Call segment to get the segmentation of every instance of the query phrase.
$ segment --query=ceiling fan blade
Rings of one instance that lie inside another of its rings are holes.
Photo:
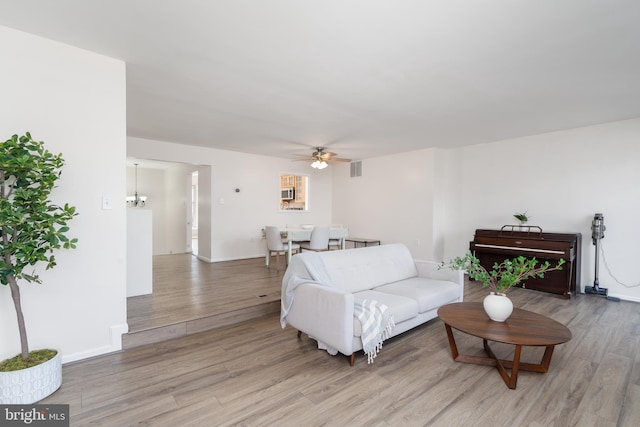
[[[351,162],[351,159],[341,158],[337,157],[338,153],[324,151],[324,147],[316,147],[314,152],[310,156],[306,155],[299,154],[293,153],[293,156],[301,158],[297,159],[292,159],[292,161],[298,161],[321,162],[330,162],[334,161],[339,162]]]
[[[329,152],[323,152],[317,157],[323,160],[329,160],[337,156],[337,153]]]

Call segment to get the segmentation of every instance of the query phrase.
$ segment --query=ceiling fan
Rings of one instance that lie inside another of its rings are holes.
[[[311,161],[311,167],[318,169],[323,169],[328,166],[328,162],[336,161],[339,162],[349,162],[352,160],[350,159],[336,157],[337,153],[330,152],[324,151],[326,149],[323,147],[315,147],[316,152],[315,150],[310,157],[296,154],[294,155],[306,157],[303,159],[295,159],[298,161]]]

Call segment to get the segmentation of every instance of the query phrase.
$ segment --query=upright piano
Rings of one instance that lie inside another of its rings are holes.
[[[554,266],[562,257],[566,262],[561,270],[557,270],[545,273],[543,278],[531,278],[520,284],[524,288],[531,289],[563,295],[566,299],[576,294],[576,288],[580,285],[581,241],[581,233],[544,233],[540,227],[532,226],[516,226],[506,225],[499,230],[485,229],[476,229],[474,239],[470,244],[470,252],[477,257],[484,268],[490,271],[495,263],[500,263],[506,259],[510,259],[520,256],[531,258],[535,257],[540,262],[548,261]]]

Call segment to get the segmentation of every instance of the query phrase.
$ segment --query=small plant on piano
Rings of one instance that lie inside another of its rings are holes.
[[[451,260],[447,263],[441,263],[440,268],[448,267],[454,270],[465,270],[470,278],[481,282],[483,287],[489,287],[492,293],[503,294],[511,287],[517,285],[530,278],[543,278],[545,273],[556,270],[562,270],[565,259],[559,259],[555,267],[548,261],[541,263],[535,258],[528,258],[521,256],[511,259],[507,259],[499,264],[495,262],[490,272],[480,264],[480,260],[470,253],[462,257],[457,257]]]
[[[524,225],[530,218],[527,216],[527,212],[526,211],[522,213],[517,213],[512,216],[520,222],[520,225]]]

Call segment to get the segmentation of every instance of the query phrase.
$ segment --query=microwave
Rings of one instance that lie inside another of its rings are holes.
[[[282,189],[281,190],[281,197],[279,197],[283,200],[293,200],[295,195],[294,192],[294,188],[284,188]]]

